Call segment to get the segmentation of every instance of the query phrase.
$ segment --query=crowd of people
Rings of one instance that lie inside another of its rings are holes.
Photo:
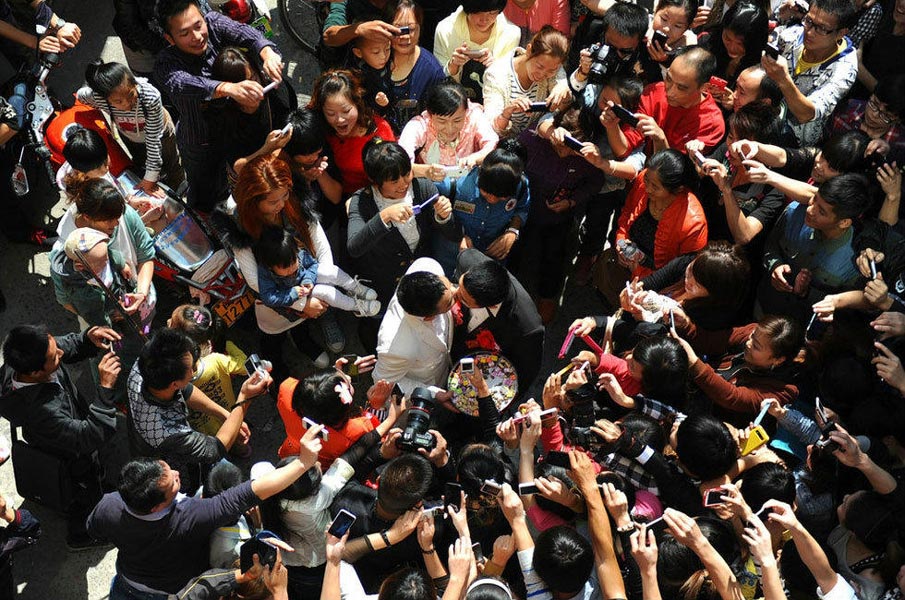
[[[82,325],[81,333],[52,333],[41,323],[20,324],[3,333],[0,414],[21,430],[27,449],[63,476],[17,472],[19,481],[60,492],[70,552],[112,544],[118,551],[110,599],[228,598],[417,600],[799,598],[894,600],[905,596],[905,523],[901,483],[905,474],[905,221],[900,208],[905,147],[905,0],[638,0],[445,0],[344,0],[329,6],[309,103],[300,107],[277,44],[224,7],[197,0],[115,0],[115,25],[129,64],[92,62],[76,99],[104,114],[113,137],[86,127],[69,132],[57,181],[69,204],[50,254],[55,297]],[[253,295],[258,352],[238,348],[214,310],[192,302],[160,315],[154,279],[156,204],[168,191],[184,189],[189,208],[221,240]],[[63,52],[79,43],[81,31],[38,0],[27,5],[41,26],[34,37],[0,1],[0,34],[7,59],[33,60],[28,51]],[[1,594],[12,594],[11,552],[35,542],[41,529],[30,512],[2,503]],[[273,399],[287,436],[271,459],[248,468],[254,437],[246,421],[249,409]],[[576,285],[595,290],[600,313],[573,320],[563,341],[544,334]],[[130,453],[113,486],[106,485],[98,455],[117,433],[117,413],[124,413]],[[112,174],[110,143],[127,148],[137,184],[129,190]],[[20,106],[0,98],[0,144],[23,127]],[[85,361],[95,389],[80,392],[69,364]],[[19,217],[0,223],[16,240],[37,239]],[[559,350],[557,373],[542,372],[545,340]],[[355,323],[363,354],[342,354],[350,329],[339,323]],[[311,361],[293,368],[288,340]]]

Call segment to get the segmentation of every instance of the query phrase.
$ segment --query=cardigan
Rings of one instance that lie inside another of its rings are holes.
[[[694,193],[686,191],[680,193],[664,212],[658,224],[655,236],[653,257],[655,269],[660,268],[679,255],[699,251],[707,244],[708,228],[703,208]],[[631,189],[619,219],[616,239],[628,239],[628,233],[633,223],[648,209],[648,198],[644,181],[645,169],[636,178],[635,183]],[[653,272],[648,267],[638,266],[633,273],[633,277],[643,277]]]

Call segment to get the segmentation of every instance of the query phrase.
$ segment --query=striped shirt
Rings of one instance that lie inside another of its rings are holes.
[[[538,83],[535,81],[526,89],[521,86],[518,75],[515,69],[514,62],[516,54],[513,54],[511,58],[510,96],[509,101],[511,103],[520,98],[525,97],[531,102],[538,101],[537,94]],[[512,132],[520,132],[527,128],[532,119],[535,117],[535,113],[518,112],[514,112],[510,118]]]
[[[120,134],[132,142],[146,145],[146,156],[144,180],[156,182],[159,178],[162,165],[161,139],[165,131],[164,111],[159,91],[144,78],[137,78],[138,99],[133,111],[124,111],[111,106],[105,98],[87,86],[78,90],[76,94],[78,100],[85,104],[104,111],[110,116]]]

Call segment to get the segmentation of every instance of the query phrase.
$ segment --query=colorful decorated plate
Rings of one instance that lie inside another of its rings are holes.
[[[483,352],[472,355],[476,368],[480,368],[498,410],[502,411],[512,402],[518,391],[518,382],[515,368],[507,358],[501,355]],[[460,378],[458,370],[453,370],[449,377],[447,390],[452,393],[451,403],[463,413],[473,416],[478,416],[478,405],[476,392],[473,386],[464,378]]]

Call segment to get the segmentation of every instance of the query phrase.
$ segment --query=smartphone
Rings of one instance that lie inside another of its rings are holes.
[[[335,516],[328,529],[328,533],[338,538],[340,538],[346,534],[354,523],[357,518],[354,514],[345,509],[340,509],[339,513]]]
[[[456,483],[446,483],[444,486],[444,506],[454,506],[457,510],[460,509],[462,486]]]
[[[770,514],[772,514],[773,511],[771,507],[764,506],[758,511],[755,514],[760,520],[766,524]]]
[[[404,399],[404,393],[397,382],[393,387],[393,389],[391,393],[397,406],[401,405]]]
[[[474,373],[474,359],[470,357],[460,359],[460,369],[462,373],[470,373],[468,374]]]
[[[721,90],[725,90],[728,84],[726,80],[712,75],[708,83],[712,86],[717,88]]]
[[[423,514],[433,516],[437,513],[443,514],[445,510],[445,504],[443,500],[433,500],[429,501],[424,501],[422,505]]]
[[[664,519],[663,514],[661,516],[647,523],[646,524],[647,529],[655,531],[655,535],[662,533],[668,526]]]
[[[472,544],[472,548],[475,558],[476,562],[480,562],[484,561],[484,557],[481,546],[480,542],[476,542]]]
[[[518,487],[518,492],[520,496],[525,496],[532,495],[540,493],[538,487],[534,482],[527,482],[525,483],[520,483]]]
[[[592,369],[590,366],[589,361],[586,361],[580,366],[580,370],[584,370],[586,378],[589,382],[593,380],[593,376],[594,374]]]
[[[401,99],[396,101],[396,107],[400,109],[413,109],[418,107],[418,100],[414,99],[410,99],[406,98],[407,99]]]
[[[411,27],[409,26],[402,26],[397,29],[399,29],[399,33],[395,35],[397,35],[401,36],[406,35],[410,35],[411,33]]]
[[[768,56],[774,60],[778,59],[780,52],[778,46],[772,43],[768,42],[764,48],[764,52],[766,56]]]
[[[544,462],[567,469],[571,469],[571,465],[568,453],[559,451],[549,451],[546,455]]]
[[[692,158],[696,165],[700,168],[706,159],[702,153],[695,149],[692,153]]]
[[[307,417],[303,417],[302,420],[306,427],[306,429],[318,426],[319,424],[315,422],[311,419]],[[329,434],[326,428],[323,428],[318,435],[323,441],[327,441],[329,438]]]
[[[770,440],[769,436],[761,425],[757,425],[751,428],[749,435],[744,448],[742,450],[741,454],[745,456],[764,445]]]
[[[876,261],[870,258],[869,262],[871,275],[871,279],[873,280],[877,279],[878,275],[876,263]]]
[[[878,169],[887,163],[885,156],[884,156],[880,151],[876,150],[866,157],[866,160],[871,169]]]
[[[721,497],[726,493],[722,488],[707,489],[703,497],[703,507],[713,507],[724,503]]]
[[[624,123],[632,127],[636,127],[639,122],[638,118],[632,112],[620,105],[614,104],[611,109],[615,115],[616,115],[620,122]]]
[[[292,131],[292,125],[291,123],[287,123],[280,131],[280,133],[281,137],[285,137],[286,135],[290,135]]]
[[[670,309],[668,314],[669,314],[670,329],[674,331],[675,331],[675,324],[674,313],[672,309]]]
[[[493,479],[489,479],[484,481],[480,489],[481,493],[496,497],[502,493],[502,486]]]
[[[346,361],[342,368],[343,373],[347,374],[351,377],[357,377],[360,373],[358,365],[355,364],[359,357],[354,354],[348,354],[341,357],[347,360]]]
[[[655,31],[652,38],[652,43],[659,45],[662,50],[666,51],[667,39],[667,35],[660,31]]]
[[[259,534],[243,543],[240,548],[240,568],[241,572],[246,573],[254,567],[253,555],[258,554],[260,565],[274,567],[277,556],[277,546],[274,542],[282,541],[276,535],[269,531],[260,531]]]
[[[576,152],[580,153],[583,147],[583,143],[578,140],[570,135],[566,134],[564,137],[564,144],[571,149]]]
[[[529,108],[526,112],[548,112],[549,108],[546,102],[532,102]]]
[[[274,81],[270,83],[263,87],[262,91],[263,95],[274,89],[279,85],[279,81]]]
[[[250,354],[245,362],[245,369],[249,377],[251,377],[256,373],[264,374],[265,370],[262,362],[260,358],[257,354]]]
[[[512,417],[513,424],[519,424],[529,419],[531,413],[520,413]],[[536,414],[542,419],[546,416],[557,413],[557,408],[553,407],[553,408],[543,410]]]
[[[465,55],[472,59],[483,57],[485,51],[482,49],[469,49],[464,51]]]

